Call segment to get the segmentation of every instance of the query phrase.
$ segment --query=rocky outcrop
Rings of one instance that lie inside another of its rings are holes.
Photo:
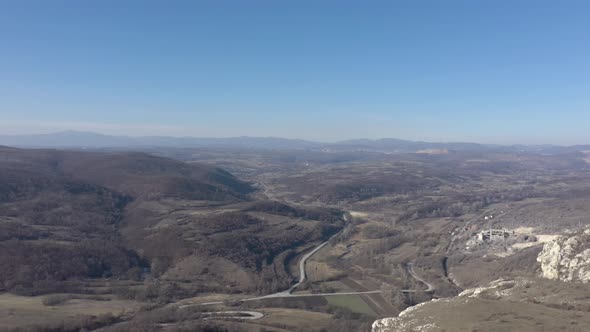
[[[544,278],[568,282],[579,282],[586,283],[590,282],[590,228],[586,228],[583,232],[566,236],[561,236],[555,240],[545,244],[543,250],[538,254],[537,261],[541,263],[542,275]]]
[[[544,331],[590,331],[590,306],[586,297],[579,294],[590,294],[590,284],[578,284],[538,278],[532,279],[518,277],[514,279],[499,279],[484,286],[468,289],[454,298],[436,299],[404,310],[398,317],[381,319],[373,322],[372,332],[441,332],[446,331],[461,332],[484,331],[504,331],[537,332],[542,327]]]
[[[421,303],[417,305],[408,308],[401,312],[398,317],[386,318],[375,321],[372,325],[372,332],[410,331],[419,331],[423,332],[432,331],[438,331],[439,327],[434,323],[426,321],[419,321],[413,318],[411,312],[418,310],[423,306],[427,305],[434,302],[443,301],[439,299],[435,299],[428,302]]]
[[[435,316],[434,311],[438,311],[437,306],[452,307],[463,301],[468,301],[468,298],[499,299],[511,296],[514,289],[523,288],[531,283],[526,279],[508,280],[500,279],[490,283],[488,286],[468,289],[459,294],[456,298],[436,299],[410,307],[400,313],[397,317],[380,319],[374,322],[372,326],[372,332],[412,331],[423,332],[445,331],[447,329],[440,327]]]

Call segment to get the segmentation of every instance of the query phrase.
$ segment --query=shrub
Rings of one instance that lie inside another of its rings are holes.
[[[61,305],[65,304],[68,300],[72,299],[72,295],[62,294],[52,294],[54,295],[50,295],[43,298],[42,303],[47,306],[54,306]]]

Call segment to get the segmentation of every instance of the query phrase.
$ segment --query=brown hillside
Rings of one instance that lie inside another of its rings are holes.
[[[194,290],[221,290],[270,292],[288,287],[292,279],[285,265],[298,249],[325,239],[343,227],[340,211],[320,208],[304,209],[268,201],[251,201],[248,195],[252,188],[226,171],[210,166],[185,163],[142,153],[96,153],[52,150],[26,150],[0,147],[0,264],[4,267],[0,274],[0,288],[19,293],[30,294],[68,290],[65,285],[86,278],[140,279],[150,277],[191,283]]]
[[[48,150],[25,150],[9,148],[0,148],[0,263],[4,267],[0,275],[0,288],[30,293],[55,290],[59,282],[74,278],[92,277],[125,276],[130,270],[140,265],[139,256],[128,248],[119,232],[125,209],[129,202],[146,198],[174,197],[220,201],[225,200],[238,201],[251,189],[227,172],[207,166],[195,166],[142,154],[102,154]]]

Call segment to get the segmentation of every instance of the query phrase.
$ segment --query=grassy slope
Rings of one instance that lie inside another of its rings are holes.
[[[364,302],[360,296],[356,295],[343,295],[341,296],[326,296],[326,299],[330,305],[347,309],[353,312],[364,314],[372,316],[377,316],[377,314]]]

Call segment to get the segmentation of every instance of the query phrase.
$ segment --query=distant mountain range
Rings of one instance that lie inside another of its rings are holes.
[[[309,141],[298,139],[289,139],[273,137],[248,137],[214,138],[182,137],[154,136],[133,137],[127,136],[113,136],[90,132],[72,131],[65,131],[49,134],[21,135],[0,135],[0,145],[19,147],[69,148],[135,148],[158,147],[185,148],[227,148],[250,149],[279,150],[322,150],[338,152],[345,151],[356,151],[402,153],[424,152],[431,153],[454,151],[503,151],[541,153],[546,154],[568,153],[582,151],[590,151],[590,145],[565,146],[545,145],[517,145],[507,146],[460,142],[425,142],[386,138],[374,140],[368,139],[347,140],[333,143],[325,143]]]
[[[113,148],[136,147],[216,147],[239,148],[268,149],[299,149],[312,148],[322,145],[319,143],[302,140],[267,137],[249,137],[215,138],[180,137],[156,136],[133,137],[127,136],[112,136],[92,132],[70,131],[64,131],[47,134],[21,135],[0,135],[0,145],[19,147],[44,147],[67,148]]]

